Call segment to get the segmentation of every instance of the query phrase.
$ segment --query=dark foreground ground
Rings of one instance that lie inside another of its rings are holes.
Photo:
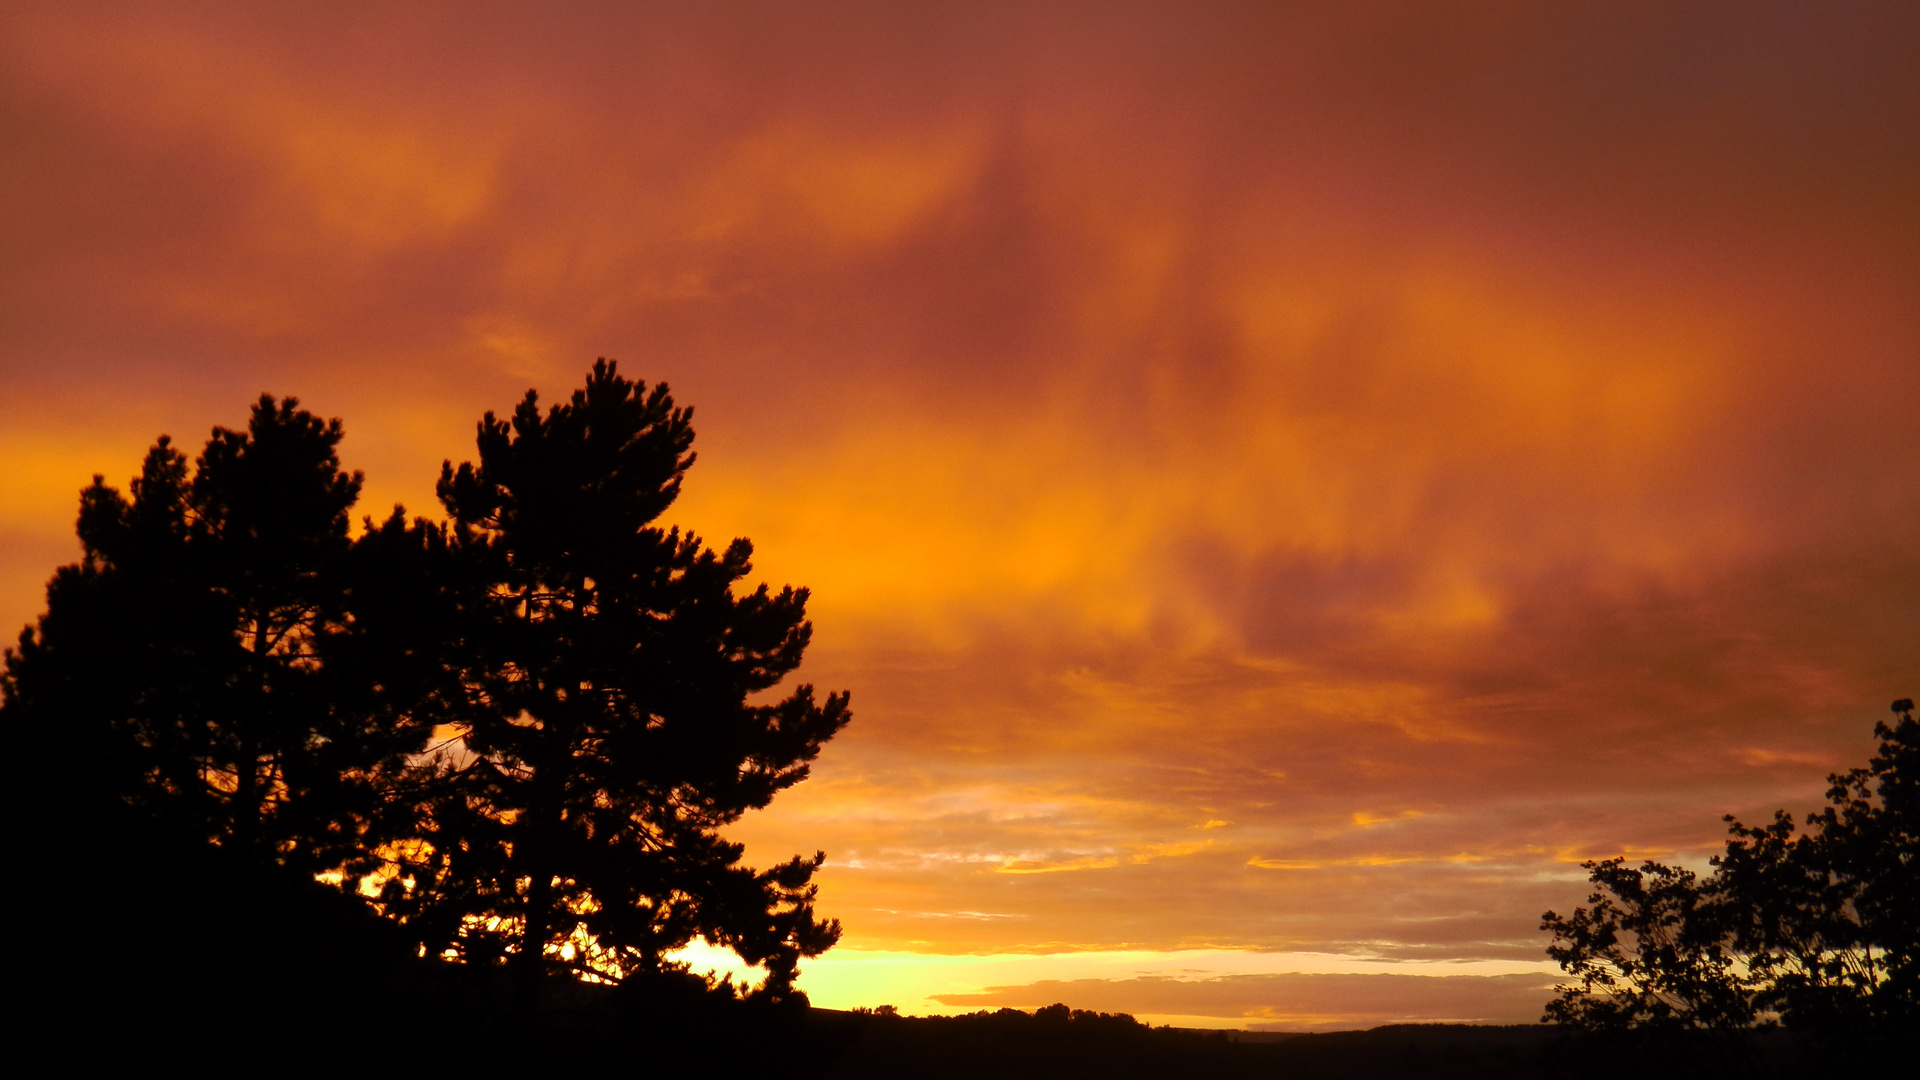
[[[1393,1078],[1537,1077],[1554,1075],[1542,1067],[1552,1032],[1538,1027],[1474,1027],[1454,1025],[1405,1025],[1358,1032],[1300,1036],[1277,1042],[1234,1042],[1226,1033],[1141,1027],[1123,1018],[1086,1014],[1051,1018],[1044,1009],[1039,1017],[995,1015],[948,1018],[854,1018],[853,1035],[824,1077],[926,1078],[1024,1076],[1156,1077]],[[826,1024],[847,1024],[836,1016]]]
[[[1009,1010],[947,1018],[915,1018],[738,1001],[707,992],[696,979],[662,979],[613,990],[553,982],[536,1022],[518,1019],[505,1008],[505,986],[482,972],[416,958],[395,931],[348,897],[313,886],[237,879],[199,853],[167,850],[133,835],[63,844],[45,833],[11,845],[0,969],[8,984],[6,1060],[37,1074],[151,1069],[169,1064],[242,1073],[451,1074],[610,1077],[917,1078],[1132,1077],[1413,1078],[1610,1078],[1749,1076],[1905,1075],[1911,1060],[1837,1066],[1832,1048],[1805,1048],[1773,1035],[1734,1044],[1572,1041],[1551,1028],[1416,1025],[1238,1043],[1223,1033],[1147,1027],[1128,1017],[1050,1007],[1031,1014]]]

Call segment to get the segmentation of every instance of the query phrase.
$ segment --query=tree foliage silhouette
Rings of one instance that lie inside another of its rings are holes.
[[[1828,1044],[1884,1049],[1889,1038],[1910,1038],[1920,1027],[1920,731],[1910,699],[1893,702],[1897,723],[1876,725],[1879,749],[1867,766],[1829,777],[1828,805],[1798,827],[1784,810],[1765,826],[1748,826],[1728,816],[1730,841],[1707,878],[1652,862],[1633,870],[1621,858],[1585,864],[1598,890],[1569,917],[1545,912],[1542,928],[1556,935],[1547,953],[1579,981],[1549,1006],[1547,1019],[1588,1032],[1647,1030],[1725,1033],[1777,1023]]]
[[[613,982],[638,974],[685,971],[666,956],[700,936],[768,970],[764,999],[790,999],[799,959],[830,947],[840,927],[814,914],[816,854],[756,872],[717,831],[804,778],[823,745],[850,719],[844,693],[818,700],[807,684],[771,694],[799,665],[811,634],[804,589],[735,591],[752,569],[745,539],[715,553],[693,535],[654,524],[672,504],[693,461],[691,413],[602,360],[571,399],[542,413],[531,390],[510,421],[481,421],[477,464],[442,470],[445,525],[394,515],[352,539],[347,522],[362,479],[339,468],[340,425],[263,395],[242,432],[217,428],[194,463],[161,437],[125,496],[98,478],[82,495],[78,529],[84,556],[49,583],[47,611],[6,655],[0,741],[22,780],[8,792],[15,807],[43,819],[42,861],[84,864],[98,837],[139,833],[138,849],[217,855],[219,868],[172,875],[285,899],[322,876],[370,898],[421,952],[484,967],[511,960],[520,1008],[532,1010],[544,975],[558,969]],[[75,874],[110,890],[112,873]]]
[[[788,995],[799,958],[821,953],[838,938],[838,922],[816,920],[812,876],[824,857],[798,858],[760,873],[740,865],[742,849],[717,831],[801,780],[823,745],[849,718],[845,693],[818,700],[804,683],[777,700],[758,700],[798,666],[810,636],[805,589],[733,591],[752,569],[745,539],[716,554],[692,534],[654,524],[674,501],[693,459],[691,410],[676,407],[665,386],[630,381],[601,360],[582,391],[543,412],[531,390],[508,421],[488,414],[478,427],[479,463],[444,467],[438,490],[451,521],[451,551],[471,576],[458,661],[468,692],[464,705],[447,717],[459,736],[437,756],[440,778],[427,832],[388,894],[430,950],[490,963],[511,952],[521,1006],[529,1008],[542,971],[556,965],[614,980],[664,969],[664,955],[701,936],[767,968],[766,995]]]
[[[1798,835],[1792,817],[1781,810],[1766,826],[1748,827],[1728,817],[1733,838],[1717,867],[1728,898],[1734,946],[1750,963],[1760,1008],[1780,1015],[1789,1024],[1831,1032],[1896,1028],[1920,1032],[1920,724],[1914,720],[1912,700],[1894,701],[1896,725],[1876,724],[1880,747],[1869,765],[1829,777],[1828,805],[1808,818]]]
[[[1753,997],[1724,923],[1724,884],[1713,878],[1703,882],[1691,871],[1649,862],[1636,869],[1619,858],[1584,864],[1598,890],[1588,898],[1592,908],[1580,908],[1564,919],[1549,910],[1542,920],[1557,937],[1547,954],[1581,981],[1548,1006],[1547,1020],[1595,1032],[1618,1032],[1638,1028],[1720,1034],[1747,1029],[1757,1017]]]
[[[244,864],[284,866],[309,873],[370,862],[388,790],[426,734],[411,712],[371,709],[385,662],[351,645],[380,620],[355,619],[356,599],[379,592],[377,568],[355,554],[347,518],[362,479],[338,468],[339,424],[263,395],[242,432],[217,427],[192,467],[164,436],[151,448],[128,498],[99,479],[82,494],[78,528],[83,560],[58,572],[48,588],[48,611],[7,656],[7,740],[47,773],[56,800],[131,804],[182,834],[213,843]]]

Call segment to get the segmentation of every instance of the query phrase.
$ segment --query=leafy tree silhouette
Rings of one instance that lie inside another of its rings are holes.
[[[1829,777],[1828,805],[1808,818],[1798,836],[1791,815],[1779,810],[1767,826],[1748,827],[1729,817],[1732,838],[1715,874],[1724,882],[1733,946],[1748,961],[1759,1007],[1780,1017],[1790,1026],[1854,1040],[1884,1030],[1920,1031],[1920,724],[1914,720],[1912,700],[1894,701],[1896,725],[1876,724],[1880,747],[1867,766]]]
[[[1802,832],[1784,810],[1765,826],[1747,826],[1728,816],[1730,841],[1707,878],[1650,861],[1633,870],[1620,858],[1584,864],[1598,890],[1569,917],[1546,911],[1541,928],[1556,935],[1547,953],[1579,981],[1548,1007],[1547,1019],[1587,1033],[1709,1034],[1722,1046],[1734,1046],[1733,1033],[1779,1023],[1821,1049],[1827,1064],[1884,1060],[1920,1032],[1920,731],[1910,699],[1893,702],[1896,725],[1876,724],[1879,749],[1867,766],[1831,776],[1827,807],[1808,817]]]
[[[372,709],[381,672],[395,665],[355,643],[367,639],[381,620],[355,619],[356,598],[382,594],[373,547],[357,555],[348,535],[348,516],[362,479],[339,469],[340,424],[300,410],[296,400],[261,396],[244,431],[216,428],[193,468],[165,436],[150,449],[129,499],[99,478],[83,494],[78,524],[83,560],[58,571],[48,589],[48,611],[6,657],[8,752],[36,762],[47,806],[130,804],[176,833],[218,846],[236,863],[311,873],[372,862],[393,783],[427,735],[412,709]],[[400,534],[423,542],[426,533],[401,526]],[[390,530],[384,550],[398,549]]]
[[[451,520],[450,551],[469,576],[462,596],[457,660],[468,693],[444,718],[458,734],[433,756],[439,785],[422,843],[402,851],[403,872],[387,888],[389,908],[409,922],[428,951],[493,964],[511,953],[517,1008],[530,1013],[544,974],[558,967],[610,981],[671,968],[664,955],[701,936],[768,970],[765,997],[789,996],[799,957],[820,954],[838,938],[839,925],[814,917],[816,855],[755,872],[716,831],[801,780],[824,743],[848,721],[847,694],[817,700],[807,684],[776,700],[757,699],[798,667],[812,630],[805,618],[806,589],[733,591],[751,571],[749,542],[737,539],[717,554],[693,535],[654,524],[674,501],[693,459],[691,410],[675,406],[666,386],[630,381],[603,359],[571,399],[542,412],[531,390],[508,422],[488,414],[478,429],[479,463],[444,467],[438,490]]]

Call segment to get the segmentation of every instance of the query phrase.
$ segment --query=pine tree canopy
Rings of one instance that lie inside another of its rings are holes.
[[[352,862],[374,836],[387,782],[425,735],[411,713],[377,719],[346,706],[349,680],[373,674],[365,665],[329,662],[354,623],[355,567],[347,517],[362,480],[338,469],[339,425],[263,395],[243,432],[217,428],[192,467],[164,436],[150,450],[128,498],[97,477],[80,502],[81,563],[61,569],[48,588],[48,611],[8,658],[9,739],[36,746],[68,797],[129,803],[246,861],[320,872]]]
[[[318,876],[365,895],[428,955],[513,968],[523,1008],[554,970],[604,982],[675,969],[669,954],[701,937],[768,971],[762,996],[791,997],[799,960],[832,946],[840,927],[813,912],[820,853],[756,871],[719,831],[796,783],[849,716],[847,696],[782,685],[800,664],[811,634],[805,589],[749,587],[751,544],[740,538],[718,552],[690,533],[660,524],[693,462],[691,411],[601,360],[580,392],[543,411],[531,390],[508,421],[489,414],[479,423],[477,463],[444,467],[438,488],[447,521],[408,520],[401,509],[353,537],[348,522],[362,479],[339,469],[340,425],[263,395],[243,432],[217,428],[194,463],[161,437],[126,496],[97,479],[81,496],[82,560],[54,575],[45,614],[7,655],[1,727],[9,757],[30,776],[28,797],[81,837],[128,812],[262,874]]]
[[[693,460],[691,410],[676,407],[666,388],[626,380],[604,360],[569,401],[542,412],[530,392],[507,422],[488,415],[479,426],[479,463],[444,467],[439,491],[452,524],[452,549],[479,577],[465,659],[470,705],[457,722],[462,746],[443,758],[448,795],[435,805],[435,855],[423,894],[454,904],[464,920],[438,919],[451,950],[514,951],[524,960],[545,954],[611,977],[660,968],[663,955],[702,935],[769,969],[769,993],[785,993],[801,956],[818,954],[838,938],[838,924],[813,919],[810,877],[821,855],[757,873],[739,865],[741,850],[716,831],[806,777],[809,763],[849,718],[845,693],[819,700],[805,683],[775,701],[756,699],[797,668],[810,636],[805,589],[734,591],[751,572],[749,542],[737,539],[718,554],[693,535],[654,524],[672,503]]]

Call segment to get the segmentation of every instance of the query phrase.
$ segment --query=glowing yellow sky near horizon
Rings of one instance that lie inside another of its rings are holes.
[[[1009,953],[942,955],[840,948],[807,963],[803,978],[814,1006],[841,1009],[890,1005],[909,1015],[955,1015],[994,1007],[1034,1008],[1054,1003],[1046,994],[1086,993],[1090,984],[1146,983],[1161,1000],[1159,1009],[1129,1006],[1138,1020],[1155,1025],[1230,1029],[1335,1030],[1412,1019],[1446,1019],[1494,1023],[1533,1022],[1533,1004],[1526,991],[1556,982],[1557,971],[1548,961],[1382,961],[1335,953],[1281,953],[1196,949],[1161,952],[1130,950],[1039,954]],[[1315,994],[1314,983],[1357,978],[1389,982],[1408,1002],[1386,1003],[1388,1010],[1375,1015],[1352,1015]],[[731,974],[739,982],[751,982],[758,974],[725,951],[698,943],[678,956],[697,970]],[[1165,1011],[1184,996],[1206,1011]],[[1411,1003],[1415,1008],[1402,1016],[1390,1010]],[[1105,1002],[1082,1001],[1082,1006],[1114,1008]]]
[[[1333,1025],[1397,1018],[1524,1017],[1542,957],[1538,912],[1581,902],[1580,859],[1622,853],[1697,859],[1716,844],[1721,816],[1810,807],[1827,771],[1863,762],[1886,700],[1913,693],[1920,633],[1920,458],[1907,431],[1920,396],[1920,98],[1911,11],[1872,4],[1819,16],[1769,6],[1738,19],[1692,5],[1058,5],[339,7],[296,15],[235,5],[14,7],[0,19],[0,221],[0,619],[27,622],[51,567],[73,556],[74,493],[97,471],[122,484],[161,431],[190,447],[268,390],[346,420],[345,463],[368,473],[362,512],[429,511],[440,461],[470,456],[473,422],[534,386],[554,401],[602,354],[696,407],[700,459],[671,518],[715,540],[751,536],[761,575],[813,588],[809,682],[853,692],[856,718],[804,783],[736,830],[760,862],[825,848],[821,909],[846,923],[845,944],[802,976],[822,1002],[960,1010],[1052,991],[1183,1023]],[[1470,981],[1327,982],[1392,966]]]

